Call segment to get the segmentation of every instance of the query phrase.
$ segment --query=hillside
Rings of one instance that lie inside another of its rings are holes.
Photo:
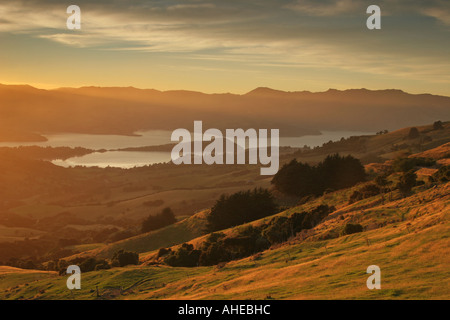
[[[286,92],[263,88],[259,88],[244,95],[230,94],[206,94],[198,92],[145,90],[133,88],[111,88],[85,87],[76,89],[68,88],[53,90],[44,90],[26,86],[16,86],[0,85],[0,140],[40,141],[44,138],[38,134],[69,132],[79,133],[131,135],[140,130],[191,128],[194,120],[202,120],[207,127],[223,129],[228,128],[279,128],[282,136],[299,136],[307,134],[319,134],[319,130],[351,130],[368,132],[431,123],[437,120],[448,120],[448,110],[450,106],[450,98],[426,94],[414,95],[398,90],[377,90],[357,89],[340,91],[331,89],[325,92]],[[32,102],[33,108],[29,107]]]
[[[400,157],[414,156],[414,154],[419,154],[428,150],[441,147],[440,151],[434,150],[433,153],[438,153],[441,157],[445,156],[446,145],[450,138],[450,122],[444,122],[442,129],[435,130],[432,125],[428,125],[409,127],[395,130],[390,132],[372,135],[350,137],[339,141],[326,143],[322,146],[309,150],[300,150],[288,155],[282,156],[282,161],[287,162],[294,158],[300,159],[305,162],[318,162],[327,154],[337,153],[344,154],[349,154],[360,159],[364,164],[375,163],[382,163],[387,160],[391,160]],[[408,138],[409,131],[413,128],[417,128],[419,132],[419,136],[412,139]],[[436,155],[431,157],[436,159]],[[427,154],[421,156],[427,157]]]
[[[418,153],[413,156],[417,157],[430,158],[438,160],[446,158],[449,158],[450,152],[450,142],[442,145],[438,147]],[[413,155],[409,156],[412,157],[412,156]]]
[[[438,299],[449,299],[450,289],[446,281],[450,275],[448,267],[450,260],[450,227],[449,223],[450,183],[445,183],[433,188],[422,186],[416,187],[413,195],[405,198],[394,196],[394,200],[383,202],[379,195],[349,205],[347,199],[353,188],[328,194],[304,205],[292,208],[277,215],[288,215],[324,203],[336,205],[336,211],[304,236],[299,236],[252,257],[230,262],[221,267],[216,266],[191,268],[170,267],[162,265],[143,265],[84,273],[82,289],[71,294],[65,287],[66,278],[50,273],[36,275],[34,271],[12,270],[1,275],[5,290],[0,295],[1,299],[96,299],[95,286],[99,287],[102,299],[425,299],[431,297]],[[380,266],[382,274],[382,290],[368,290],[365,285],[367,277],[366,268],[373,264]],[[333,236],[348,222],[359,223],[364,226],[364,232],[343,236]],[[153,260],[153,253],[141,254],[141,260]],[[241,227],[236,227],[224,232],[231,233]],[[202,242],[201,237],[191,243]],[[267,218],[252,223],[263,223]]]
[[[383,156],[390,158],[383,154],[384,150],[390,150],[396,145],[404,144],[403,149],[397,152],[398,154],[410,152],[415,150],[432,148],[426,151],[412,154],[409,157],[428,157],[438,159],[450,155],[450,146],[448,142],[435,148],[433,146],[444,141],[448,141],[450,132],[450,123],[445,123],[443,130],[434,131],[430,130],[432,126],[422,126],[417,128],[433,139],[426,143],[420,143],[420,138],[415,140],[409,141],[404,139],[410,129],[406,128],[382,135],[372,136],[365,137],[366,150],[361,153],[350,149],[347,150],[341,146],[340,142],[333,143],[327,146],[309,152],[291,153],[284,155],[282,162],[287,162],[296,156],[300,161],[314,162],[323,157],[326,152],[338,152],[351,154],[360,158],[364,158],[368,154],[379,154],[380,160],[383,161]],[[158,249],[162,247],[184,242],[194,238],[194,236],[200,236],[205,223],[204,216],[205,212],[201,212],[172,226],[146,234],[141,235],[108,245],[100,249],[83,253],[82,255],[93,255],[111,259],[112,254],[119,249],[124,249],[134,251],[141,253],[147,251]],[[366,166],[366,170],[376,171],[380,168],[389,168],[391,161],[385,163],[371,163]],[[431,171],[426,176],[436,172],[437,168],[423,168],[417,173],[422,176],[424,172]],[[414,145],[419,143],[419,146],[411,147],[408,143]],[[392,153],[388,154],[392,157]]]
[[[11,190],[10,198],[27,190],[36,196],[3,203],[4,210],[10,210],[1,216],[2,254],[6,257],[16,254],[24,258],[27,270],[3,266],[0,275],[4,292],[0,294],[0,299],[68,299],[79,298],[96,299],[95,287],[99,286],[101,299],[247,299],[384,298],[420,299],[430,297],[449,298],[449,287],[441,285],[448,276],[448,256],[450,183],[431,178],[448,164],[450,122],[437,129],[432,125],[418,126],[419,136],[408,139],[411,127],[371,136],[353,137],[311,149],[293,149],[282,154],[281,164],[297,159],[314,164],[333,153],[351,154],[364,160],[370,179],[386,171],[393,189],[351,202],[353,194],[374,182],[367,181],[347,189],[326,192],[323,196],[306,200],[273,192],[284,209],[275,215],[220,231],[227,238],[239,237],[246,226],[261,227],[268,225],[277,217],[290,217],[299,212],[308,212],[324,204],[334,208],[320,223],[258,253],[217,265],[188,268],[168,266],[158,254],[159,248],[179,249],[182,242],[201,248],[210,235],[204,233],[209,209],[195,209],[211,207],[221,193],[230,193],[259,186],[270,187],[270,178],[260,179],[256,168],[235,166],[189,168],[166,165],[128,170],[85,168],[64,169],[35,159],[58,153],[75,152],[75,150],[39,149],[1,150],[5,160],[2,164],[7,168],[9,163],[21,164],[5,171],[2,179],[18,182],[17,177],[31,181]],[[83,289],[72,294],[65,288],[65,277],[54,272],[34,270],[27,256],[40,254],[43,269],[50,261],[94,258],[110,260],[121,249],[139,253],[140,265],[83,273]],[[116,241],[92,241],[106,231],[120,228],[117,234],[129,228],[148,212],[158,212],[160,203],[198,213],[180,218],[177,223],[155,231],[139,234],[134,233]],[[402,161],[414,161],[419,158],[435,159],[428,164],[412,166],[419,180],[411,195],[405,197],[394,187],[402,174],[390,171]],[[373,264],[381,266],[383,290],[375,292],[365,289],[366,267]],[[342,233],[347,224],[361,224],[362,232],[346,235]],[[42,168],[40,180],[28,180],[34,168]],[[71,186],[70,195],[58,190],[59,185]],[[77,237],[84,241],[74,243],[69,237]],[[267,274],[274,280],[267,283]],[[369,163],[373,157],[379,162]]]
[[[74,255],[90,255],[86,250],[92,249],[102,257],[110,258],[118,247],[141,253],[189,240],[199,235],[201,227],[196,223],[185,221],[150,234],[140,234],[141,221],[149,215],[157,214],[165,207],[171,207],[178,217],[187,217],[211,207],[221,194],[228,194],[257,187],[269,188],[271,177],[259,176],[259,167],[254,165],[236,166],[176,166],[168,164],[125,170],[114,168],[105,169],[95,168],[63,168],[38,159],[50,159],[90,151],[82,149],[24,147],[20,148],[0,148],[0,166],[4,169],[0,177],[0,183],[10,187],[1,189],[0,214],[0,262],[7,262],[10,258],[31,259],[40,263]],[[390,159],[428,152],[445,156],[445,145],[450,139],[450,122],[444,122],[441,129],[435,130],[432,125],[418,126],[419,138],[407,139],[410,127],[383,134],[347,138],[312,149],[285,148],[281,151],[280,166],[294,159],[312,164],[322,161],[328,154],[339,153],[343,155],[349,154],[360,159],[368,171],[375,172],[387,167]],[[294,206],[300,199],[289,197],[279,197],[280,204],[284,206]],[[437,168],[423,168],[418,174],[428,176],[436,172]],[[447,159],[438,159],[438,164],[444,164]]]
[[[205,224],[205,216],[206,212],[203,211],[195,214],[172,225],[167,226],[167,227],[116,242],[91,250],[65,258],[65,259],[69,260],[75,257],[88,256],[93,256],[103,258],[111,258],[115,252],[122,249],[124,250],[138,252],[145,252],[158,249],[162,247],[171,246],[188,241],[189,241],[202,235]]]

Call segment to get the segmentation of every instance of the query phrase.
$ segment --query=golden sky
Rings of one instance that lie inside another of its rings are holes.
[[[221,1],[185,0],[136,1],[133,0],[91,1],[23,0],[0,2],[0,84],[29,84],[43,88],[94,86],[131,86],[163,90],[180,89],[214,92],[244,93],[261,86],[290,91],[324,91],[330,88],[342,89],[355,88],[381,89],[394,88],[413,93],[430,93],[450,96],[450,0],[384,0],[380,1],[350,0],[333,1],[321,0],[233,0]],[[381,7],[382,30],[366,29],[367,8],[371,3]],[[66,29],[67,7],[76,3],[81,9],[81,30]]]

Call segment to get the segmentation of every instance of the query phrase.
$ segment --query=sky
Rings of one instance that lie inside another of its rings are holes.
[[[28,84],[41,88],[96,86],[130,86],[163,90],[192,90],[210,93],[245,93],[257,87],[267,87],[288,91],[325,91],[331,88],[399,89],[412,93],[428,93],[450,96],[450,0],[342,0],[338,1],[320,0],[169,0],[147,1],[123,0],[70,1],[52,0],[0,1],[0,84]],[[374,4],[381,8],[381,30],[370,30],[366,27],[367,7]],[[78,5],[81,10],[81,30],[69,30],[66,25],[68,5]]]

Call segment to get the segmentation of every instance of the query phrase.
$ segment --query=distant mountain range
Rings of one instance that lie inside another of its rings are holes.
[[[298,136],[308,134],[317,134],[321,131],[343,130],[373,132],[430,123],[439,120],[445,121],[450,119],[450,97],[427,94],[409,94],[400,90],[381,90],[353,89],[341,91],[333,89],[323,92],[314,93],[309,91],[287,92],[265,88],[258,88],[242,95],[226,93],[222,94],[208,94],[190,91],[162,91],[129,87],[98,87],[64,88],[52,90],[38,89],[30,86],[0,85],[0,141],[32,141],[43,139],[38,134],[61,133],[121,134],[130,135],[137,131],[157,129],[172,130],[179,128],[192,129],[194,120],[203,120],[205,130],[209,128],[217,128],[223,130],[227,128],[279,128],[282,136]]]

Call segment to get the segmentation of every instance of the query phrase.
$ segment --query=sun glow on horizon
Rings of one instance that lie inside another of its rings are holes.
[[[386,1],[381,0],[382,30],[366,30],[366,1],[347,1],[343,6],[311,1],[283,5],[271,0],[260,1],[257,6],[250,3],[209,3],[203,0],[179,4],[152,4],[145,6],[138,2],[118,1],[116,6],[80,0],[78,4],[82,11],[82,30],[66,30],[67,13],[50,0],[34,0],[32,10],[23,4],[0,3],[0,10],[9,23],[0,23],[0,67],[2,71],[1,84],[26,84],[45,89],[89,86],[150,88],[160,90],[189,90],[210,93],[245,93],[257,87],[268,87],[286,91],[325,91],[330,88],[343,89],[366,87],[375,90],[393,88],[416,94],[426,93],[450,96],[450,64],[448,59],[450,24],[444,13],[449,9],[434,0],[427,5],[401,3],[395,9]],[[131,5],[140,10],[128,11]]]

